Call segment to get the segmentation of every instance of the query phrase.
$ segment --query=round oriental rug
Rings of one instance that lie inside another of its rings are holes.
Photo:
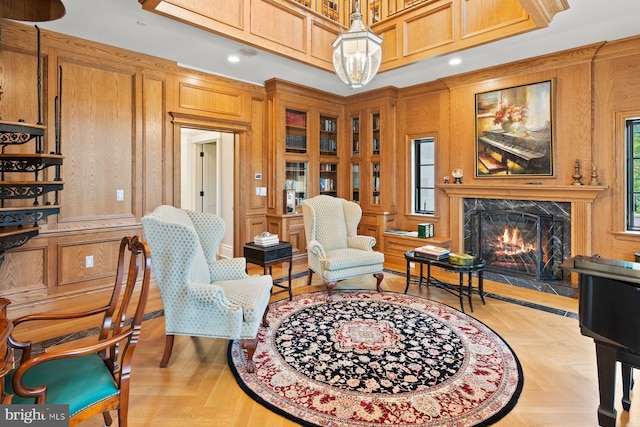
[[[523,379],[520,363],[511,349],[495,332],[479,321],[449,306],[414,296],[388,292],[344,291],[335,293],[333,302],[327,304],[325,292],[294,296],[293,301],[284,300],[271,304],[268,317],[271,326],[260,329],[258,346],[254,358],[257,370],[252,374],[247,373],[244,358],[237,342],[230,342],[228,351],[229,363],[239,384],[252,398],[274,411],[302,425],[315,426],[487,426],[497,421],[513,408],[521,392]]]

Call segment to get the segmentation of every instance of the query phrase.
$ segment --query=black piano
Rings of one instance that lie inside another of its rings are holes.
[[[600,403],[598,409],[598,422],[601,427],[615,427],[617,414],[614,408],[614,397],[616,377],[616,361],[622,362],[623,409],[628,410],[630,405],[629,391],[632,386],[632,367],[640,367],[640,263],[630,262],[593,257],[578,256],[564,263],[561,267],[569,271],[577,272],[579,276],[579,321],[581,333],[594,339],[596,350]]]

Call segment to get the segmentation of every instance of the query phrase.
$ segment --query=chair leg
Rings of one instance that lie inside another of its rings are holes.
[[[270,304],[267,304],[267,305],[263,314],[261,326],[265,327],[269,327],[269,323],[267,319],[268,312],[269,310]]]
[[[382,292],[381,283],[384,277],[384,274],[382,273],[376,273],[372,275],[377,279],[376,286],[376,288],[378,292]]]
[[[239,341],[241,349],[246,350],[247,352],[247,373],[254,373],[256,368],[255,362],[253,361],[253,357],[257,346],[258,340],[257,338],[253,339],[243,339]]]
[[[171,355],[174,341],[174,335],[166,335],[165,347],[164,351],[163,356],[160,363],[160,367],[163,368],[167,366]]]
[[[333,300],[332,295],[333,289],[336,287],[337,283],[336,281],[324,281],[324,284],[326,288],[327,292],[327,302],[331,302]]]
[[[311,285],[312,280],[313,270],[309,269],[308,270],[308,281],[307,286]]]
[[[106,411],[102,413],[105,424],[105,426],[111,426],[112,422],[112,418],[109,411]]]

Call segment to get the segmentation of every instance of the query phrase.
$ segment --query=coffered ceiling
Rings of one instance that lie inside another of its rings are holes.
[[[347,88],[334,73],[277,55],[144,10],[137,0],[63,0],[68,13],[59,20],[37,24],[42,28],[175,61],[184,66],[231,78],[261,85],[267,80],[274,77],[342,95],[347,95],[386,86],[404,87],[435,80],[442,77],[475,70],[598,42],[614,40],[640,34],[640,10],[637,0],[567,0],[570,9],[554,15],[547,27],[450,54],[444,54],[424,59],[409,65],[380,73],[365,88],[353,90]],[[228,55],[240,52],[240,63],[227,62]],[[463,61],[457,66],[448,65],[453,56]],[[246,56],[246,52],[257,53]]]

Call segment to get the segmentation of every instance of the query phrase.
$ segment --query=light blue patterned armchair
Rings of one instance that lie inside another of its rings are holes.
[[[255,368],[252,358],[257,344],[257,335],[260,324],[266,325],[266,318],[272,285],[272,277],[268,275],[260,276],[249,276],[246,272],[246,258],[217,259],[217,252],[225,230],[224,220],[217,215],[180,209],[172,206],[162,205],[142,218],[145,235],[151,249],[152,267],[156,277],[164,308],[166,343],[160,366],[166,368],[171,354],[175,335],[197,336],[239,340],[241,347],[247,351],[248,370],[252,373]]]
[[[362,210],[358,204],[347,200],[325,195],[319,195],[302,202],[303,215],[307,245],[308,263],[308,284],[311,284],[313,271],[321,276],[328,293],[328,300],[332,300],[332,292],[338,281],[362,275],[371,274],[376,278],[376,290],[381,291],[381,282],[383,278],[383,271],[384,255],[372,249],[376,242],[375,238],[369,236],[357,235],[357,228],[362,216]]]

